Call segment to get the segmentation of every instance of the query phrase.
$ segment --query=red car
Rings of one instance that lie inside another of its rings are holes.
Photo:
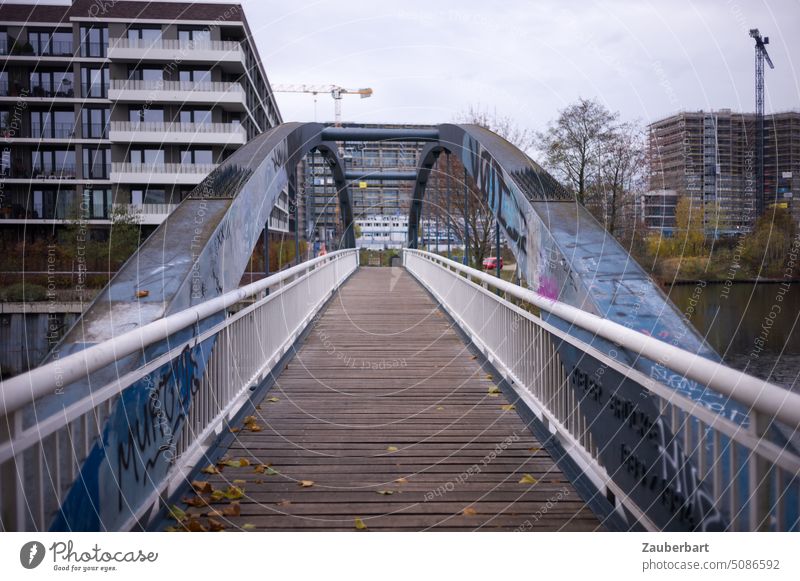
[[[490,270],[497,269],[498,267],[497,261],[498,261],[497,257],[488,257],[483,260],[483,269]],[[499,266],[502,270],[503,266],[503,260],[501,256],[499,259]]]

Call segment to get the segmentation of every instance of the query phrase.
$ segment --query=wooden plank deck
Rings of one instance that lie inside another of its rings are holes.
[[[297,353],[254,413],[256,420],[240,427],[225,457],[234,460],[247,459],[248,467],[222,466],[220,474],[202,475],[218,491],[234,485],[244,489],[239,516],[213,516],[228,529],[289,530],[355,530],[358,518],[370,530],[597,530],[602,526],[514,410],[507,409],[508,403],[490,377],[422,287],[402,268],[361,268],[344,286],[321,315]],[[188,508],[189,513],[204,515],[210,508]],[[212,504],[220,512],[228,505]]]

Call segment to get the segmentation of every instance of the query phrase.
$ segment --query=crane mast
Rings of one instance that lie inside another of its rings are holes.
[[[756,211],[758,216],[763,214],[765,205],[764,190],[764,65],[766,61],[770,68],[775,69],[766,48],[770,38],[762,37],[758,29],[750,29],[749,34],[755,41],[755,86],[756,142]]]

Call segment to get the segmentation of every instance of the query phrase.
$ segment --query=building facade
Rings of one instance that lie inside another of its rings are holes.
[[[76,0],[69,5],[0,5],[0,130],[4,136],[0,162],[0,231],[5,242],[51,234],[60,226],[80,220],[89,226],[93,236],[103,236],[117,215],[132,215],[141,225],[155,227],[208,173],[246,142],[282,120],[240,4],[219,4]],[[288,202],[284,196],[273,214],[272,230],[289,229]]]
[[[675,209],[680,198],[689,197],[693,207],[702,210],[706,232],[723,236],[747,233],[757,220],[755,114],[739,113],[724,109],[710,112],[683,112],[648,125],[649,188],[644,197],[644,219],[647,227],[670,233],[675,227]],[[800,206],[793,203],[793,176],[800,176],[800,113],[788,112],[764,116],[764,206],[768,208],[775,204],[790,209],[796,219],[800,221]]]

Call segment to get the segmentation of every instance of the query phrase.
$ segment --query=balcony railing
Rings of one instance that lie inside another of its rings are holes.
[[[29,95],[33,97],[62,97],[71,98],[75,96],[74,89],[72,86],[64,85],[54,88],[50,86],[35,85],[30,88]]]
[[[30,176],[34,179],[75,179],[77,176],[75,164],[64,164],[62,165],[33,168]]]
[[[210,40],[198,41],[170,39],[160,39],[156,40],[142,39],[116,38],[111,38],[109,41],[109,49],[139,49],[148,50],[159,49],[185,51],[188,53],[192,51],[211,51],[238,52],[242,50],[240,43],[235,41],[224,41]]]
[[[119,173],[161,174],[208,174],[219,166],[216,164],[186,164],[174,163],[152,164],[144,163],[116,162],[112,164],[112,173]]]
[[[241,125],[230,123],[192,123],[170,122],[150,122],[112,121],[110,125],[111,131],[128,132],[185,133],[193,134],[198,133],[206,133],[239,134],[246,135],[246,130]]]
[[[110,86],[111,90],[159,91],[209,92],[232,92],[243,93],[244,91],[240,83],[234,82],[205,82],[183,81],[159,80],[145,80],[113,79]]]

